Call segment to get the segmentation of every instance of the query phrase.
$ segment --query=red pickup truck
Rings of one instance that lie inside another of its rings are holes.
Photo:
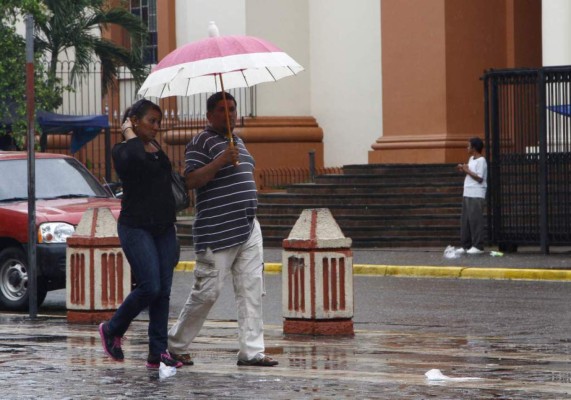
[[[84,212],[89,208],[108,207],[117,218],[120,210],[120,200],[115,198],[80,162],[71,157],[59,154],[37,153],[35,161],[36,216],[37,239],[36,256],[37,271],[38,306],[42,304],[48,291],[66,288],[66,239],[72,235]],[[6,152],[0,151],[0,309],[9,310],[27,310],[29,301],[28,281],[29,277],[28,258],[28,193],[27,152]]]

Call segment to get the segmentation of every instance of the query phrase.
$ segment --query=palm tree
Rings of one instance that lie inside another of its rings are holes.
[[[58,58],[60,54],[73,50],[75,58],[71,74],[72,81],[88,70],[89,66],[95,59],[101,61],[102,71],[102,88],[104,95],[109,86],[114,84],[119,68],[123,66],[129,69],[137,85],[141,84],[148,73],[147,68],[142,61],[141,43],[148,31],[139,18],[130,13],[126,8],[109,7],[107,0],[43,0],[47,14],[44,18],[36,22],[36,49],[49,59],[48,72],[48,79],[55,84]],[[116,25],[125,29],[131,38],[131,50],[126,48],[101,37],[101,29],[109,25]]]

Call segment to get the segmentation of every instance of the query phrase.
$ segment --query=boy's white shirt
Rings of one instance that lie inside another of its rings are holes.
[[[486,198],[487,182],[487,162],[483,156],[476,159],[472,156],[471,156],[468,162],[468,168],[478,176],[483,179],[481,183],[477,181],[469,175],[467,173],[465,178],[463,196],[465,197],[482,198]]]

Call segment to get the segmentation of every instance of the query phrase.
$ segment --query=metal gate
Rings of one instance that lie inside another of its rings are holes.
[[[488,219],[489,239],[505,250],[514,250],[520,245],[539,245],[543,253],[548,253],[550,245],[571,245],[571,67],[548,67],[537,69],[488,70],[484,76],[485,128],[489,174]]]

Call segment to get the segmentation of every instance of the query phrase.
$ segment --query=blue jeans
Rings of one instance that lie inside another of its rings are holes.
[[[149,354],[158,355],[167,350],[169,307],[170,295],[174,271],[178,258],[178,250],[175,227],[173,225],[159,231],[155,232],[144,229],[129,227],[118,223],[118,234],[122,248],[129,263],[136,285],[135,289],[129,294],[108,323],[109,333],[114,336],[123,336],[133,319],[148,306],[149,318],[148,334],[149,338]]]

